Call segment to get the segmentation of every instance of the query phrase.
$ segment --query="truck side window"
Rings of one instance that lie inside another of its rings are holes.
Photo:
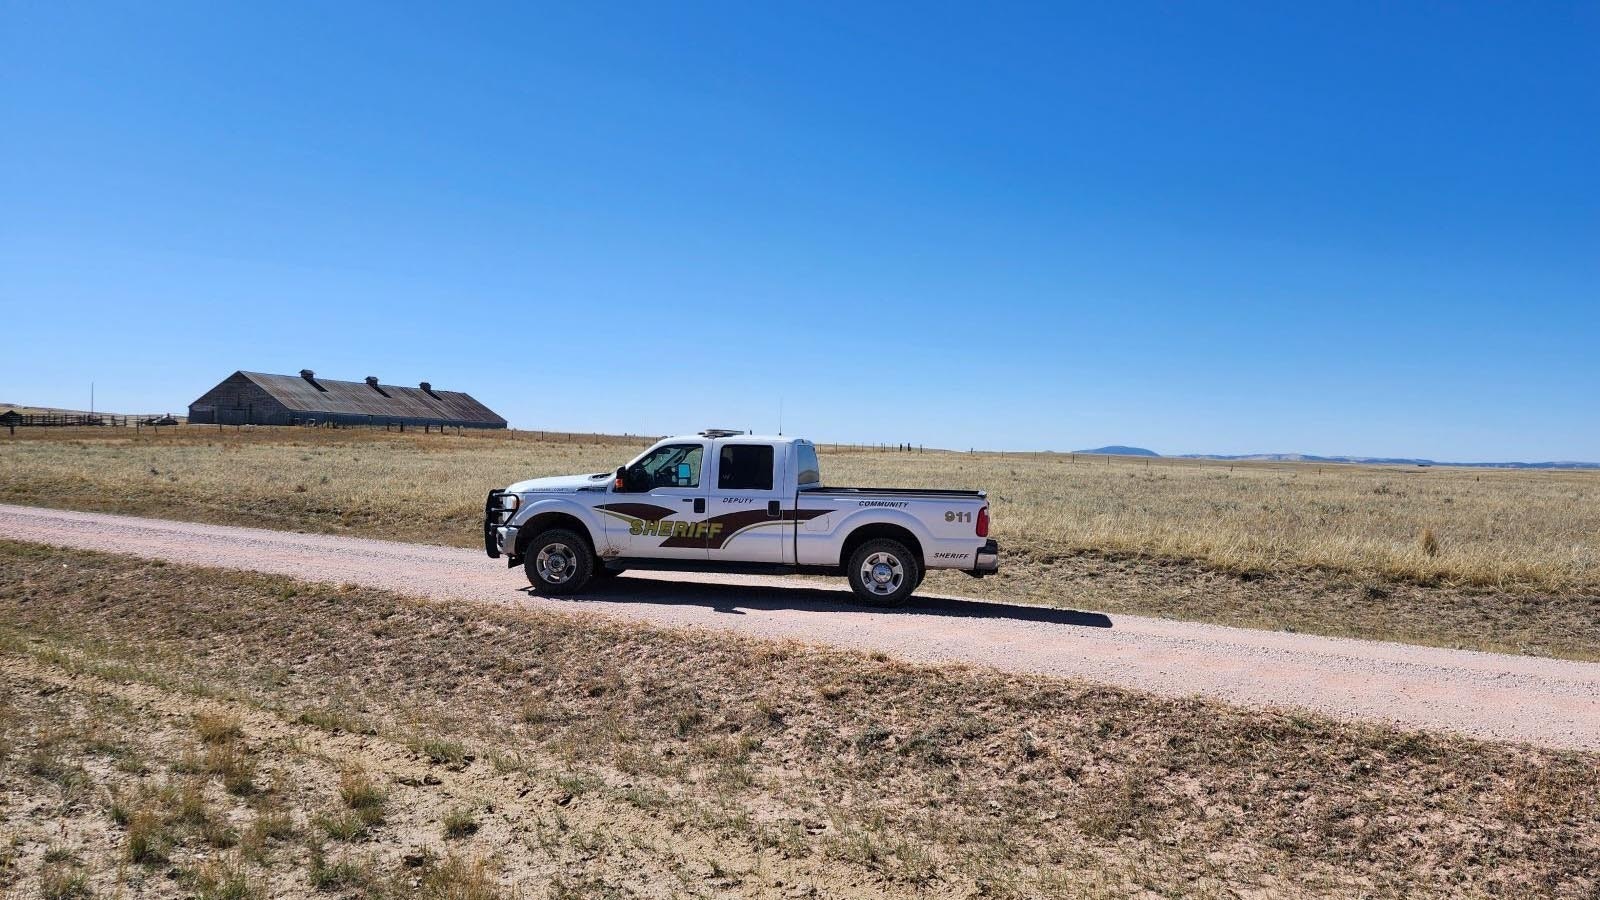
[[[814,446],[807,443],[796,443],[798,471],[797,476],[797,485],[813,484],[821,483],[820,470],[817,454]]]
[[[774,451],[772,445],[744,445],[724,444],[720,450],[718,488],[728,490],[772,490],[774,477]]]
[[[699,487],[703,447],[698,444],[675,444],[658,448],[630,467],[630,471],[637,471],[643,476],[636,481],[630,477],[630,490],[646,490],[659,487]]]

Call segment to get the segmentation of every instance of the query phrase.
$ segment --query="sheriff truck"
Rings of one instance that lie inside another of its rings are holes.
[[[843,574],[861,601],[882,607],[905,603],[931,569],[955,569],[978,578],[997,571],[999,550],[990,532],[989,505],[984,491],[837,487],[823,486],[815,444],[803,439],[752,435],[726,430],[706,430],[695,435],[665,438],[613,472],[531,479],[488,492],[483,530],[486,555],[521,566],[536,593],[570,594],[629,569],[788,574]]]

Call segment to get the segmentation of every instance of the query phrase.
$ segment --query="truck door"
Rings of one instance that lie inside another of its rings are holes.
[[[708,500],[709,511],[707,545],[709,559],[714,561],[771,563],[778,564],[792,561],[793,519],[784,515],[786,493],[792,493],[791,479],[786,471],[787,456],[771,443],[726,441],[716,444],[713,478]]]
[[[704,444],[685,442],[660,446],[630,466],[624,491],[613,490],[604,503],[595,507],[606,515],[606,534],[609,545],[618,549],[623,557],[699,560],[706,559],[707,525],[707,491],[703,476]]]

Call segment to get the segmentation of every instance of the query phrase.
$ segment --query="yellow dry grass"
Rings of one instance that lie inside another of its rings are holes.
[[[278,429],[239,430],[186,426],[132,436],[123,429],[41,429],[0,445],[0,500],[264,527],[329,532],[460,546],[479,545],[483,500],[488,489],[522,478],[602,469],[613,460],[630,457],[646,440],[569,435],[543,440],[530,433],[404,434],[362,430]]]
[[[1228,572],[1276,572],[1314,568],[1367,577],[1467,586],[1544,591],[1591,590],[1600,584],[1600,472],[1182,461],[1041,454],[915,454],[846,454],[828,469],[862,482],[923,486],[983,486],[991,492],[998,536],[1010,546],[1034,555],[1092,551],[1187,560]]]
[[[824,447],[824,476],[832,484],[987,488],[994,506],[995,534],[1013,557],[1042,563],[1085,552],[1185,561],[1228,573],[1278,573],[1316,569],[1356,577],[1536,592],[1594,591],[1600,584],[1600,473],[1176,461],[1058,455],[930,452],[923,455]],[[568,435],[543,440],[528,432],[427,435],[297,429],[222,430],[196,426],[133,437],[89,430],[37,433],[0,443],[0,500],[32,503],[474,546],[484,492],[523,477],[607,470],[624,461],[649,439]]]

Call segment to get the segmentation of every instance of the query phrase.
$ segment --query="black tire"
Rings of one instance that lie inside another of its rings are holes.
[[[576,593],[588,585],[597,567],[592,550],[583,536],[566,529],[550,529],[536,536],[527,546],[524,552],[524,567],[527,578],[535,593],[554,596]]]
[[[899,541],[891,539],[876,539],[865,542],[852,553],[846,573],[854,593],[861,602],[877,607],[891,607],[903,605],[913,594],[921,582],[923,573],[920,559]]]

